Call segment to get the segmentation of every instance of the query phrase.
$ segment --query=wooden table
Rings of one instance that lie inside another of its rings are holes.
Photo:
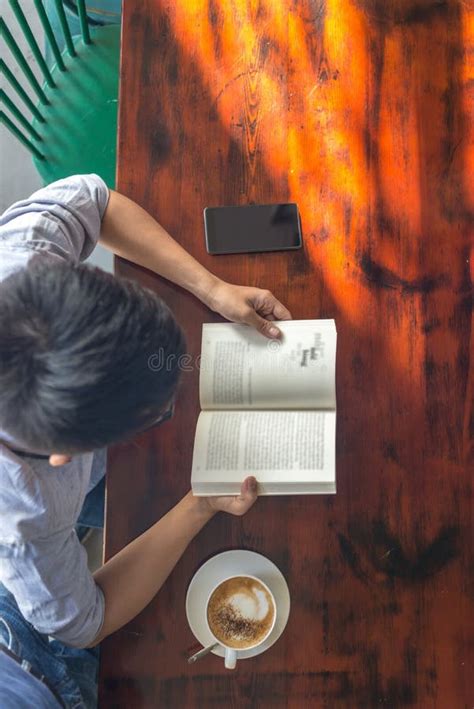
[[[103,643],[100,694],[102,707],[214,708],[218,707],[365,708],[378,706],[457,709],[474,706],[474,574],[473,541],[474,403],[472,301],[474,46],[473,1],[403,0],[254,0],[175,2],[143,0],[124,3],[118,188],[146,208],[198,259],[226,280],[270,288],[298,318],[335,317],[339,334],[338,359],[337,496],[262,498],[245,518],[216,517],[191,545],[157,598],[137,619]],[[269,556],[287,576],[293,609],[284,635],[268,653],[240,665],[236,674],[224,670],[222,660],[212,656],[189,668],[184,657],[194,642],[183,610],[186,588],[195,570],[211,555],[229,548],[249,548]],[[174,422],[111,451],[107,493],[106,557],[110,557],[170,508],[188,490],[195,423],[198,415],[198,371],[184,374]],[[275,254],[211,257],[205,252],[202,209],[209,205],[294,201],[300,206],[305,250]],[[186,330],[191,355],[199,354],[201,323],[218,319],[193,297],[144,270],[119,261],[118,272],[158,291],[169,303]]]

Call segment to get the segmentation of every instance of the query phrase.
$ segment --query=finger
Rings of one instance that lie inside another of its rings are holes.
[[[257,496],[258,492],[258,482],[254,476],[247,476],[242,483],[241,488],[240,497],[245,497],[247,500],[249,495],[253,498]]]
[[[274,298],[273,309],[272,313],[277,320],[288,320],[292,319],[291,313],[281,302]]]
[[[237,514],[244,514],[255,502],[258,496],[258,484],[256,478],[252,476],[249,476],[242,482],[240,495],[235,500],[235,506]]]
[[[276,327],[272,321],[267,320],[259,315],[254,309],[248,311],[247,315],[243,318],[243,322],[253,327],[266,337],[273,339],[280,337],[281,331]]]

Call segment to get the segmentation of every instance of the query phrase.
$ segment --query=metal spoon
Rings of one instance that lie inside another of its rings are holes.
[[[199,651],[190,657],[188,659],[188,663],[191,664],[195,662],[209,653],[220,643],[215,642],[215,643],[204,648]]]

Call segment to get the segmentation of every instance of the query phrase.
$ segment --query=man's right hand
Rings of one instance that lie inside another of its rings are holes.
[[[241,516],[247,512],[254,504],[258,495],[258,484],[255,477],[249,476],[242,482],[240,494],[235,496],[222,496],[195,498],[207,509],[212,513],[222,511],[237,516]]]
[[[253,477],[248,477],[242,484],[240,495],[234,496],[204,497],[196,497],[190,492],[160,520],[105,563],[94,575],[95,581],[102,589],[105,599],[105,616],[101,631],[92,644],[95,645],[108,635],[127,623],[147,605],[160,588],[192,539],[217,512],[222,511],[239,516],[243,515],[254,503],[257,497],[257,480]],[[140,583],[136,583],[136,578],[140,578]]]

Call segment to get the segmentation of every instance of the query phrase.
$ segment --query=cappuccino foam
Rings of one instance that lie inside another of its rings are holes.
[[[259,643],[268,633],[273,623],[275,612],[273,601],[266,588],[258,580],[243,576],[229,579],[223,582],[212,594],[208,604],[207,614],[209,626],[218,640],[230,647],[245,649]]]

